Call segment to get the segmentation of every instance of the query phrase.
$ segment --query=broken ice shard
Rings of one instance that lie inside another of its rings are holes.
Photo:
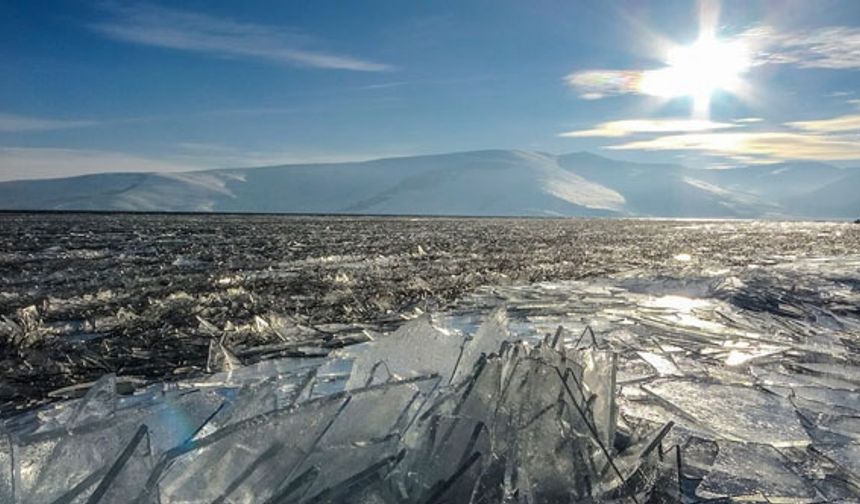
[[[10,503],[73,502],[339,502],[358,499],[364,502],[559,502],[627,499],[642,503],[667,466],[677,482],[677,469],[661,459],[659,445],[669,428],[616,433],[615,358],[611,351],[595,348],[565,349],[557,338],[535,338],[535,342],[509,341],[504,310],[496,310],[470,339],[434,326],[428,318],[417,319],[388,337],[351,348],[323,365],[317,360],[306,366],[269,361],[227,371],[204,381],[151,387],[131,396],[117,395],[112,375],[96,383],[83,399],[52,405],[48,414],[32,414],[7,422],[0,438],[0,497]],[[350,373],[344,381],[330,381],[340,373]],[[225,356],[216,345],[213,359]]]
[[[809,486],[806,481],[791,469],[787,461],[774,446],[752,443],[720,442],[719,452],[709,472],[697,489],[698,496],[708,499],[723,497],[732,497],[745,500],[759,500],[771,502],[813,502],[817,496],[814,488]]]
[[[367,343],[350,347],[342,353],[353,362],[353,368],[346,387],[352,389],[366,386],[380,365],[384,365],[387,371],[393,375],[402,377],[426,374],[437,374],[447,383],[451,378],[462,350],[462,337],[432,325],[429,316],[422,316],[411,323],[403,326],[388,337]]]
[[[766,443],[777,447],[804,446],[810,443],[809,436],[802,426],[790,401],[781,397],[749,387],[678,380],[653,384],[643,388],[650,393],[665,407],[675,412],[694,429],[722,438],[739,441]]]

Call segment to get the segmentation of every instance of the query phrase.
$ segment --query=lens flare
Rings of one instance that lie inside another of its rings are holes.
[[[640,84],[640,91],[655,96],[667,98],[690,96],[694,97],[694,108],[697,115],[707,115],[712,94],[719,90],[734,92],[739,91],[742,75],[750,68],[750,60],[748,48],[742,41],[724,41],[711,36],[703,36],[692,45],[675,47],[669,51],[665,68],[644,72]]]

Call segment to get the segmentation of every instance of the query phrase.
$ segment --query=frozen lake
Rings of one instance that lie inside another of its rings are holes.
[[[272,498],[337,501],[354,491],[373,502],[462,501],[480,489],[537,498],[625,495],[638,502],[650,495],[699,501],[722,498],[767,502],[853,501],[860,498],[860,227],[851,224],[753,222],[328,218],[209,216],[6,215],[2,285],[4,347],[5,443],[15,501],[47,502],[133,494],[168,501],[241,502]],[[287,458],[273,456],[285,446],[304,447]],[[248,470],[223,473],[219,459]],[[592,462],[563,469],[578,457]]]

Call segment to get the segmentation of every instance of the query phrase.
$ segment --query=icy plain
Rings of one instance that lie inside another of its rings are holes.
[[[0,443],[0,502],[558,502],[581,501],[656,502],[704,502],[722,499],[750,502],[857,502],[860,489],[860,254],[748,257],[745,264],[703,264],[695,259],[697,238],[703,231],[750,236],[750,223],[683,223],[690,233],[664,238],[677,241],[664,262],[672,267],[633,267],[580,279],[478,286],[429,315],[419,310],[402,311],[399,328],[359,331],[351,325],[322,339],[318,330],[266,317],[248,327],[210,322],[200,314],[196,329],[207,336],[206,373],[144,384],[108,374],[96,381],[65,387],[65,396],[82,395],[6,418]],[[797,223],[784,226],[814,241],[824,235],[833,249],[850,226]],[[281,342],[250,345],[238,336],[253,330],[274,334]],[[26,313],[5,322],[17,337],[46,337],[23,326]],[[37,328],[45,324],[37,307],[29,324]],[[428,255],[426,242],[416,256]]]

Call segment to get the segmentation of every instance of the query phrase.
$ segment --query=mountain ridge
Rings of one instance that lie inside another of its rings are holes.
[[[857,218],[860,209],[860,170],[806,162],[716,170],[694,169],[672,164],[655,164],[620,161],[585,152],[556,155],[539,151],[493,149],[338,163],[297,164],[166,173],[108,173],[64,178],[0,182],[0,210],[84,210],[117,211],[292,213],[396,215],[653,217],[740,218]],[[817,207],[815,201],[827,201]]]

